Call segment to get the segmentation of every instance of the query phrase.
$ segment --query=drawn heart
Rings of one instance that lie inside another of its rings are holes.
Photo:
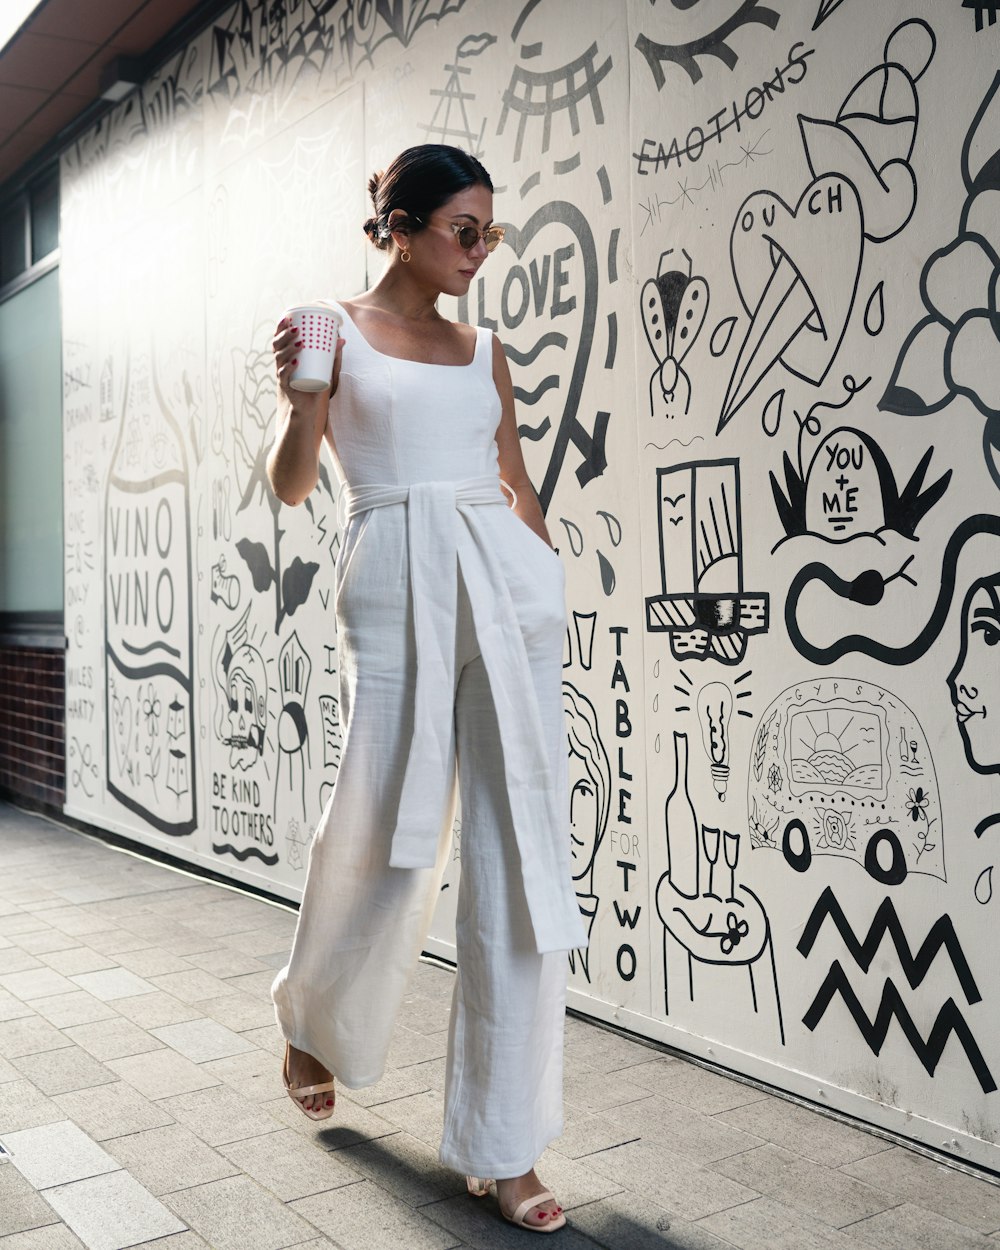
[[[531,477],[537,484],[543,511],[548,509],[571,440],[584,462],[572,464],[581,487],[604,470],[606,463],[604,445],[607,417],[602,414],[582,426],[577,415],[593,344],[598,298],[599,272],[593,234],[585,215],[574,205],[556,200],[539,207],[522,227],[505,223],[505,241],[468,295],[459,302],[459,317],[494,327],[504,343],[522,423],[519,429]],[[561,415],[553,422],[550,389],[563,399]]]
[[[731,238],[731,259],[739,295],[754,324],[761,314],[768,324],[750,328],[759,337],[757,380],[777,358],[795,374],[816,385],[824,379],[842,340],[857,291],[863,244],[862,214],[854,188],[845,178],[827,175],[809,183],[793,210],[771,191],[754,192],[738,210]],[[788,335],[788,323],[778,314],[789,308],[788,298],[799,301],[804,318]],[[785,331],[768,338],[768,329],[771,324]]]

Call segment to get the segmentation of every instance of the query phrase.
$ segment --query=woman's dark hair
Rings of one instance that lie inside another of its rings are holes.
[[[434,144],[423,144],[406,149],[396,157],[384,171],[371,175],[368,186],[375,214],[365,221],[363,228],[374,245],[381,250],[387,250],[392,242],[388,229],[388,219],[393,210],[404,211],[409,219],[406,228],[412,235],[423,229],[429,217],[451,197],[471,186],[480,185],[493,192],[493,184],[486,170],[477,158],[453,146]]]

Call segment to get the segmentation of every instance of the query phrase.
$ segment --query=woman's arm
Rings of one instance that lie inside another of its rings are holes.
[[[331,387],[320,392],[310,393],[291,390],[289,383],[301,344],[296,342],[295,335],[286,318],[279,322],[272,344],[275,355],[278,382],[276,438],[267,459],[267,472],[274,493],[283,502],[290,505],[298,505],[311,493],[318,481],[319,457],[326,425],[329,399],[336,389],[344,340],[338,337]]]
[[[524,465],[516,423],[513,388],[508,365],[500,340],[493,335],[493,377],[502,405],[502,415],[496,434],[501,479],[516,493],[517,501],[513,510],[543,541],[552,546],[541,507]]]

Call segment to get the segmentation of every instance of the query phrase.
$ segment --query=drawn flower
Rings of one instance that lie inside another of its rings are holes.
[[[926,811],[929,805],[929,796],[922,787],[910,788],[906,798],[906,807],[913,821],[927,820]]]
[[[776,793],[781,789],[783,781],[781,771],[777,764],[773,764],[769,767],[767,784],[772,793]]]
[[[1000,196],[997,135],[1000,75],[996,77],[973,120],[962,149],[962,174],[967,193],[955,239],[929,256],[921,274],[920,292],[927,314],[911,329],[902,346],[879,409],[905,415],[925,415],[939,411],[959,395],[965,395],[986,419],[983,443],[987,466],[995,483],[1000,487],[1000,310],[997,303],[1000,280],[1000,234],[997,209]]]
[[[728,912],[726,918],[727,933],[720,939],[720,948],[723,955],[729,955],[749,933],[749,922],[744,918],[738,919],[734,912]]]
[[[148,696],[143,699],[142,708],[149,735],[152,739],[156,736],[162,709],[160,700],[153,689],[151,684]]]
[[[819,809],[817,813],[820,829],[820,835],[816,843],[816,848],[834,851],[854,851],[856,847],[849,814],[830,810]]]

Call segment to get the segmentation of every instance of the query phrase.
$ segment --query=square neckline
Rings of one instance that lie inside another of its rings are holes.
[[[427,368],[441,368],[459,370],[471,369],[476,363],[479,355],[480,345],[482,336],[480,327],[475,327],[476,335],[473,356],[471,360],[465,364],[459,365],[448,365],[435,362],[430,362],[395,356],[381,351],[373,346],[367,339],[346,307],[339,301],[332,300],[328,301],[341,311],[357,335],[370,352],[385,359],[405,363],[414,364]]]

